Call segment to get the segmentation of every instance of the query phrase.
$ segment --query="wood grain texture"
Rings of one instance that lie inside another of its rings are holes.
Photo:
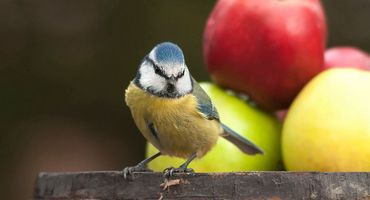
[[[167,183],[168,187],[164,189],[162,184],[165,180],[161,173],[135,173],[133,177],[129,180],[124,180],[121,172],[108,171],[106,172],[54,173],[41,173],[38,177],[36,183],[34,197],[35,200],[56,200],[79,199],[109,200],[138,199],[190,199],[194,200],[207,199],[269,199],[273,200],[286,199],[346,199],[350,200],[363,199],[370,200],[370,173],[328,173],[306,172],[256,172],[234,173],[221,173],[179,174],[172,177],[170,182]]]

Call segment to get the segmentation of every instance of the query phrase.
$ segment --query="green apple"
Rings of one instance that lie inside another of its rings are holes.
[[[370,171],[370,71],[354,69],[337,68],[325,71],[321,73],[307,84],[294,101],[288,113],[283,126],[282,145],[282,149],[284,161],[287,170],[312,171]]]
[[[226,92],[215,85],[210,83],[202,83],[201,86],[211,98],[219,113],[221,121],[256,144],[265,151],[264,155],[249,156],[243,153],[231,143],[221,137],[213,149],[205,156],[192,162],[189,167],[193,168],[197,172],[217,172],[234,171],[257,170],[277,170],[280,166],[281,155],[280,151],[280,135],[281,127],[279,123],[273,116],[263,112],[247,104],[238,98]],[[167,156],[161,156],[150,163],[148,167],[158,172],[166,168],[171,166],[178,167],[186,160]],[[159,151],[148,143],[147,150],[147,157]]]

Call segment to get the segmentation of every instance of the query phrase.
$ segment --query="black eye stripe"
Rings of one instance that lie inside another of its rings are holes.
[[[161,76],[166,79],[170,79],[170,77],[168,77],[162,69],[157,65],[156,65],[154,61],[147,56],[145,59],[146,60],[152,64],[154,68],[155,73]],[[183,77],[185,73],[185,68],[183,71],[179,73],[176,77],[176,81],[179,78]]]
[[[184,70],[178,74],[176,78],[180,78],[184,76],[185,70]]]
[[[155,64],[153,60],[148,57],[146,57],[147,62],[148,61],[153,65],[155,73],[165,78],[165,79],[169,79],[169,77],[167,77],[167,76],[161,68]]]
[[[167,76],[161,68],[160,68],[156,65],[154,65],[155,73],[165,78],[165,79],[169,79],[169,77],[167,77]]]
[[[153,65],[154,67],[155,73],[161,76],[165,76],[164,71],[163,73],[162,69],[160,69],[157,65]]]

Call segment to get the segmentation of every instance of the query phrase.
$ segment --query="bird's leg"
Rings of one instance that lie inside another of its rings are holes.
[[[187,160],[186,162],[182,164],[179,168],[184,170],[184,172],[189,172],[187,171],[192,172],[193,172],[193,169],[189,168],[186,167],[190,164],[191,160],[192,162],[196,157],[197,156],[196,153],[193,153]]]
[[[124,179],[126,179],[128,175],[132,175],[133,172],[139,172],[150,171],[147,168],[147,164],[156,158],[161,155],[161,152],[159,152],[150,157],[145,159],[136,165],[134,166],[129,167],[125,167],[123,170]]]
[[[182,164],[179,168],[170,167],[165,169],[164,171],[164,175],[167,177],[173,176],[174,173],[192,173],[195,171],[192,169],[187,167],[190,163],[192,161],[197,157],[196,153],[193,153],[186,161],[186,162]]]

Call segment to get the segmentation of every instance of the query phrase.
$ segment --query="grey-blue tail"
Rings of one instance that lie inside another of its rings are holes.
[[[222,135],[223,137],[235,145],[242,151],[247,154],[253,155],[258,154],[264,154],[263,150],[261,149],[250,141],[245,138],[234,131],[230,128],[226,126],[227,125],[221,123],[223,130],[224,128],[224,132]]]

